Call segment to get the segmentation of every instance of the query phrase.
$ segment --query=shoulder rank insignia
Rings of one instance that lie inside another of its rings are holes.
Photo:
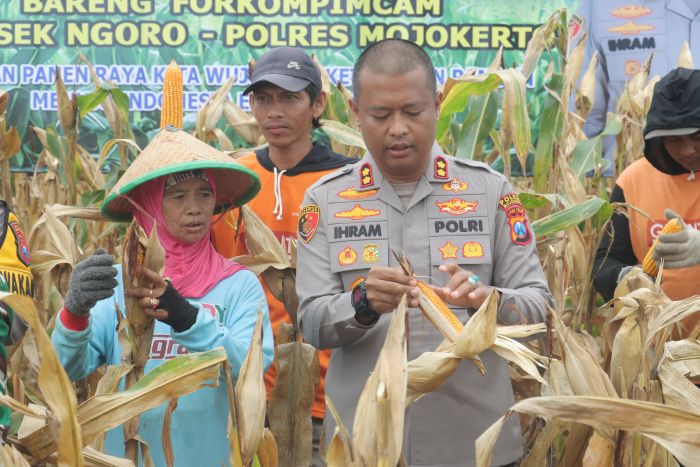
[[[360,204],[356,204],[352,209],[344,211],[340,211],[335,214],[335,218],[348,218],[354,220],[360,220],[369,217],[379,215],[381,211],[374,209],[368,209],[362,208]]]
[[[16,241],[17,251],[17,257],[26,267],[31,265],[30,253],[29,248],[25,235],[18,222],[14,221],[10,221],[8,225],[14,233]]]
[[[454,177],[451,181],[445,182],[442,186],[443,190],[452,192],[456,193],[467,190],[469,186],[467,183]]]
[[[447,159],[443,156],[437,156],[434,160],[434,177],[437,179],[444,179],[442,180],[448,179],[448,168]]]
[[[369,163],[366,162],[361,165],[360,172],[360,187],[365,188],[374,184],[373,174],[372,167]]]
[[[513,243],[520,245],[526,245],[532,241],[532,235],[528,223],[525,210],[520,203],[519,196],[513,192],[502,197],[499,202],[499,207],[505,212],[510,228],[510,236]]]
[[[301,210],[298,222],[298,236],[306,243],[308,243],[314,235],[318,227],[320,215],[320,209],[318,205],[305,205]]]
[[[358,190],[352,187],[337,193],[337,196],[345,199],[354,200],[363,199],[371,197],[375,195],[378,191],[377,189],[363,190]]]

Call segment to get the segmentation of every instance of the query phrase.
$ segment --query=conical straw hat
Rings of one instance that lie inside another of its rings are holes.
[[[222,152],[197,139],[184,131],[168,126],[160,131],[127,169],[105,199],[101,210],[104,217],[116,221],[129,221],[132,217],[133,205],[122,195],[126,195],[139,185],[162,176],[178,172],[199,169],[210,169],[214,171],[217,196],[215,213],[233,206],[237,207],[243,205],[255,196],[261,187],[258,176],[253,172]]]

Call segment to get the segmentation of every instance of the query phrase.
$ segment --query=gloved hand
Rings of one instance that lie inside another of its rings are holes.
[[[70,278],[69,288],[64,301],[64,307],[77,316],[86,316],[97,302],[113,295],[117,282],[116,277],[117,271],[113,264],[114,260],[113,256],[108,254],[101,248],[95,251],[93,255],[83,260],[77,264]]]
[[[658,264],[662,258],[664,261],[664,268],[671,269],[675,269],[691,267],[700,264],[700,231],[688,226],[683,222],[679,215],[667,208],[664,213],[667,219],[680,218],[683,225],[683,231],[676,233],[663,234],[658,237],[658,241],[653,254],[654,259]]]

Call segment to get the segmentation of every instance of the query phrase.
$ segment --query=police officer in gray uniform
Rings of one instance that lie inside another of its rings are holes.
[[[392,38],[367,47],[356,64],[353,79],[354,101],[350,104],[369,150],[362,160],[322,178],[308,190],[300,213],[297,288],[300,300],[299,321],[305,339],[319,349],[334,348],[326,379],[326,392],[351,430],[357,401],[384,342],[390,316],[404,293],[408,294],[410,307],[417,307],[416,279],[404,275],[390,252],[405,252],[420,279],[431,282],[463,323],[480,306],[494,287],[499,297],[498,321],[505,324],[542,322],[552,300],[535,250],[535,240],[524,210],[506,179],[483,164],[432,153],[439,102],[433,64],[420,46]],[[475,463],[474,440],[515,402],[505,361],[489,350],[481,355],[488,374],[482,376],[471,363],[464,363],[442,387],[411,405],[406,411],[404,451],[408,465],[471,466]],[[437,348],[444,338],[416,308],[408,310],[409,360]],[[517,419],[511,419],[494,450],[494,465],[508,465],[523,456],[521,435]],[[328,442],[335,431],[332,417],[325,420]]]
[[[576,44],[583,30],[589,30],[589,41],[587,45],[587,55],[589,59],[596,50],[599,56],[599,62],[596,71],[596,85],[595,102],[584,128],[588,136],[598,135],[604,129],[608,112],[615,112],[617,102],[626,82],[642,67],[649,56],[653,52],[650,74],[662,76],[677,66],[677,60],[684,42],[688,41],[695,66],[700,63],[700,0],[581,0],[576,14],[570,22],[570,31]],[[611,161],[615,142],[613,136],[604,139],[604,152]]]

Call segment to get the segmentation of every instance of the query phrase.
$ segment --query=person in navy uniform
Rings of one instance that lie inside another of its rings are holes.
[[[585,133],[590,137],[600,134],[605,126],[608,112],[614,112],[620,95],[625,85],[640,69],[653,52],[649,76],[663,76],[677,66],[677,61],[684,42],[688,42],[694,64],[700,64],[700,0],[580,0],[578,10],[570,22],[570,33],[573,44],[579,43],[584,31],[589,32],[586,54],[587,63],[594,53],[598,52],[599,61],[596,70],[595,102],[584,128]],[[603,144],[605,156],[612,161],[615,144],[614,137],[605,137]]]

